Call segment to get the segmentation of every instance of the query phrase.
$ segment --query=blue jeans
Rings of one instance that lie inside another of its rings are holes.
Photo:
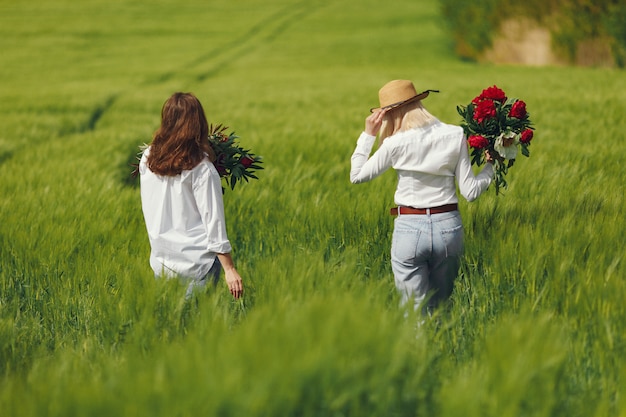
[[[458,271],[461,257],[463,253],[463,229],[460,213],[456,211],[446,213],[421,215],[400,215],[395,219],[391,252],[391,259],[396,287],[400,294],[402,307],[412,301],[415,311],[421,307],[423,312],[430,310],[450,297]]]
[[[218,284],[220,276],[221,268],[221,264],[218,258],[216,257],[212,266],[209,271],[205,276],[200,279],[190,279],[187,288],[185,298],[188,299],[191,297],[194,291],[199,290],[205,287],[207,283],[211,283],[215,286]]]

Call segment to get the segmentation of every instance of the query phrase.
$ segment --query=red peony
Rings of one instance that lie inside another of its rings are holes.
[[[494,118],[496,115],[496,108],[494,102],[490,100],[486,100],[479,102],[476,106],[474,110],[473,119],[477,121],[480,125],[484,120]]]
[[[524,101],[520,100],[517,100],[513,105],[509,113],[509,116],[515,118],[520,119],[524,118],[527,114],[526,109],[526,105]]]
[[[468,138],[468,142],[470,146],[477,149],[481,149],[487,147],[489,144],[489,140],[485,137],[481,135],[473,135]]]
[[[246,168],[250,166],[254,163],[254,159],[251,158],[247,156],[246,156],[242,158],[241,157],[240,163]]]
[[[525,129],[525,130],[521,132],[520,142],[526,144],[530,143],[534,135],[534,133],[532,129]]]
[[[505,92],[496,86],[494,85],[483,90],[481,94],[472,100],[472,104],[477,104],[485,100],[490,100],[497,101],[501,103],[506,102],[507,98]]]

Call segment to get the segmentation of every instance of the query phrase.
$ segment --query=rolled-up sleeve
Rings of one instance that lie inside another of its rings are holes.
[[[194,193],[199,212],[206,230],[208,241],[207,250],[214,253],[230,253],[232,249],[230,242],[227,235],[221,183],[217,172],[213,166],[208,170],[208,175],[202,176],[194,186]]]

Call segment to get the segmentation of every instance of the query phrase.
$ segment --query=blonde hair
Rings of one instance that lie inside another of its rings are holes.
[[[379,140],[381,145],[386,138],[397,133],[415,128],[426,126],[436,120],[435,116],[428,112],[420,100],[387,110],[384,116],[380,131]]]

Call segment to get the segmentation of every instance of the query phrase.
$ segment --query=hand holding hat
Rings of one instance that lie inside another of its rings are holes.
[[[384,115],[386,113],[386,109],[382,108],[383,109],[377,109],[370,115],[366,118],[365,123],[365,133],[372,136],[376,136],[381,128]]]

